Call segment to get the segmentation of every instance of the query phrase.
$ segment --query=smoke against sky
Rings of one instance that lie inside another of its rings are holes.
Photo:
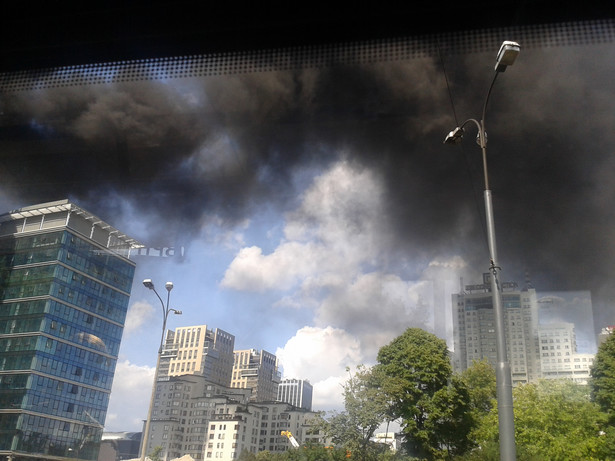
[[[143,278],[174,282],[173,303],[185,312],[181,319],[173,318],[170,327],[207,323],[236,335],[236,348],[262,348],[277,353],[289,377],[308,378],[316,385],[315,408],[334,406],[345,367],[374,361],[377,350],[409,326],[434,328],[434,300],[450,305],[450,292],[457,289],[461,275],[467,283],[478,281],[488,262],[482,211],[482,163],[470,128],[460,149],[442,145],[445,134],[468,117],[478,118],[492,74],[495,50],[486,53],[442,55],[455,108],[453,112],[441,61],[435,57],[302,69],[35,90],[2,94],[0,102],[0,202],[6,210],[66,197],[148,246],[185,246],[184,259],[139,257],[129,312],[107,423],[113,430],[134,430],[145,414],[131,417],[131,428],[119,413],[134,408],[134,389],[140,389],[146,404],[159,337],[156,300],[141,284]],[[498,77],[487,112],[488,152],[502,278],[523,283],[527,272],[538,291],[591,290],[596,327],[615,323],[613,279],[613,185],[615,92],[610,68],[615,57],[613,43],[525,49],[514,66]]]

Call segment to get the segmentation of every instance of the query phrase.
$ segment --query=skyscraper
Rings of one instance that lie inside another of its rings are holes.
[[[258,402],[275,401],[277,397],[278,386],[281,378],[278,368],[278,361],[276,356],[264,350],[258,351],[254,349],[237,350],[233,353],[235,354],[231,387],[242,388],[251,388],[252,392],[251,401]]]
[[[14,460],[77,458],[87,460],[97,459],[136,263],[128,259],[131,249],[142,246],[92,214],[65,200],[18,209],[0,216],[0,454]]]
[[[453,295],[454,358],[453,364],[456,371],[462,371],[471,366],[473,361],[487,359],[495,368],[496,364],[496,348],[495,323],[490,280],[490,274],[483,274],[483,284],[466,285],[463,291]],[[539,378],[541,374],[538,335],[538,307],[535,289],[527,287],[521,291],[516,282],[503,282],[502,287],[502,299],[508,360],[510,364],[513,384],[529,382]]]
[[[175,331],[169,330],[167,333],[163,355],[160,366],[160,376],[179,376],[187,374],[194,374],[202,376],[212,382],[230,387],[234,356],[233,352],[235,336],[218,328],[208,329],[207,325],[179,327]]]
[[[296,407],[305,409],[311,411],[312,407],[313,386],[307,380],[293,379],[287,379],[282,380],[279,385],[277,400],[281,402],[285,402],[295,406]]]

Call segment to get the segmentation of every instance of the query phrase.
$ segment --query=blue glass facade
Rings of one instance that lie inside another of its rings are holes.
[[[130,239],[116,240],[116,231],[72,204],[62,201],[39,208],[29,207],[29,213],[18,210],[0,218],[0,266],[0,454],[16,459],[59,458],[97,459],[129,298],[135,266],[119,249],[135,245]]]

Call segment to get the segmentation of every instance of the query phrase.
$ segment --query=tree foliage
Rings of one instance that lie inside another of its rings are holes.
[[[586,386],[578,385],[568,380],[543,380],[536,384],[519,385],[513,389],[515,425],[515,434],[518,460],[577,460],[606,459],[608,450],[606,432],[606,417],[595,404],[590,401]],[[495,406],[482,420],[479,428],[476,432],[480,448],[466,459],[479,460],[498,459],[498,412]]]
[[[292,448],[282,453],[272,453],[267,450],[261,451],[256,454],[251,453],[245,450],[237,457],[238,461],[352,461],[347,458],[347,453],[345,449],[330,448],[322,446],[304,446],[299,448]]]
[[[591,371],[591,378],[590,383],[592,400],[596,402],[601,408],[605,412],[610,416],[611,424],[615,424],[615,334],[611,334],[600,346],[596,355]]]
[[[390,416],[394,419],[400,418],[405,438],[405,444],[409,454],[428,459],[447,457],[465,452],[471,445],[468,435],[473,425],[469,391],[463,380],[453,376],[446,342],[432,334],[417,328],[410,328],[388,345],[381,348],[378,354],[378,364],[375,368],[390,406]]]
[[[370,441],[375,431],[385,420],[388,408],[386,397],[380,390],[381,384],[379,377],[370,369],[359,365],[356,370],[344,384],[343,391],[345,410],[334,414],[327,418],[320,421],[320,427],[328,438],[330,438],[334,445],[343,447],[353,453],[353,459],[373,460],[382,447]]]
[[[470,397],[470,402],[472,410],[479,416],[490,411],[497,403],[496,399],[497,395],[496,376],[493,366],[485,359],[473,362],[471,367],[462,372],[461,378],[468,389]]]

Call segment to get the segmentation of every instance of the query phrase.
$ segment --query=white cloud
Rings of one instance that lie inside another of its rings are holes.
[[[305,193],[300,208],[288,214],[284,230],[285,240],[271,253],[264,255],[261,248],[254,246],[242,248],[226,270],[221,286],[238,290],[259,291],[274,289],[289,289],[300,283],[312,282],[334,278],[352,279],[364,264],[373,264],[380,252],[380,245],[386,238],[382,201],[382,185],[370,170],[357,168],[346,161],[340,161],[329,170],[315,179],[312,185]]]
[[[346,374],[341,376],[331,376],[326,379],[313,384],[313,402],[312,409],[315,411],[341,411],[344,409],[343,392],[343,384],[350,377]]]
[[[154,313],[154,309],[152,305],[145,301],[138,301],[133,303],[128,310],[124,327],[124,333],[125,337],[139,330],[142,325],[149,321],[149,319],[153,317]]]
[[[138,432],[143,430],[143,420],[147,418],[154,376],[154,368],[146,366],[137,366],[127,360],[117,363],[105,425],[105,431],[133,431]]]
[[[270,289],[286,289],[294,285],[299,278],[316,270],[319,249],[311,246],[293,242],[289,242],[280,246],[271,255],[263,255],[261,249],[255,246],[241,249],[227,270],[221,284],[223,287],[249,291],[262,291]]]
[[[340,407],[342,400],[342,389],[341,385],[348,377],[346,370],[347,366],[352,368],[363,362],[363,358],[359,341],[346,331],[328,326],[324,328],[305,327],[297,331],[296,335],[289,339],[283,348],[278,348],[276,354],[284,371],[284,377],[304,379],[308,379],[314,387],[314,396],[313,409],[318,410],[327,410]]]

